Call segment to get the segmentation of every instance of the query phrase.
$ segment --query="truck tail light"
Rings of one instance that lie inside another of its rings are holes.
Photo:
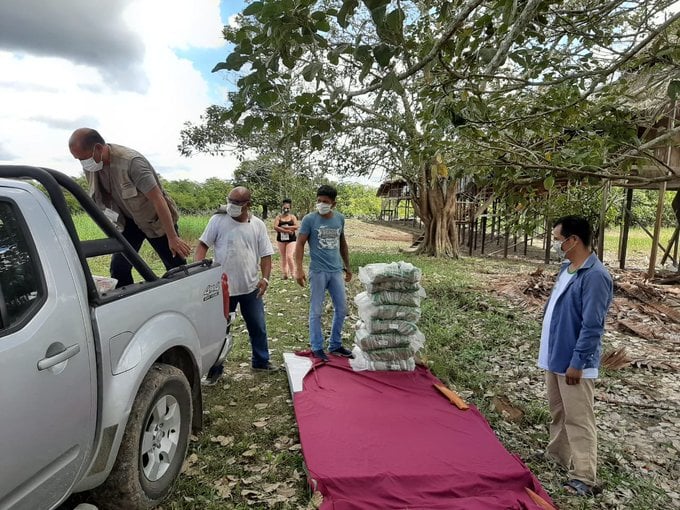
[[[221,282],[223,302],[223,312],[225,319],[229,320],[229,314],[230,302],[228,280],[227,276],[224,272],[221,278]]]

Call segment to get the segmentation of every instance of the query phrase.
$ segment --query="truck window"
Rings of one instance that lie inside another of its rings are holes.
[[[40,305],[45,294],[44,287],[41,277],[42,272],[37,262],[37,256],[22,216],[14,203],[3,200],[0,203],[0,335],[6,334],[9,329],[14,329],[30,318]]]

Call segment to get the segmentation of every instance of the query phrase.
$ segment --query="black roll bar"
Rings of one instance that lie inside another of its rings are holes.
[[[99,208],[84,189],[72,178],[58,171],[47,168],[18,165],[0,165],[0,178],[33,179],[39,182],[45,189],[50,199],[66,228],[73,242],[80,262],[86,277],[88,295],[91,302],[99,302],[99,295],[87,263],[87,257],[117,253],[122,253],[145,280],[149,282],[158,280],[157,276]],[[81,241],[74,224],[63,193],[63,188],[71,193],[86,212],[109,238],[90,241]]]

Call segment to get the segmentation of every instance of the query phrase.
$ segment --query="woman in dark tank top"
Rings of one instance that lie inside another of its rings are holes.
[[[276,238],[281,260],[281,267],[283,279],[288,279],[289,276],[295,280],[294,269],[294,256],[296,236],[296,232],[299,227],[297,219],[295,215],[291,213],[291,199],[284,199],[282,202],[282,210],[281,214],[277,215],[274,221],[274,229],[277,233]]]

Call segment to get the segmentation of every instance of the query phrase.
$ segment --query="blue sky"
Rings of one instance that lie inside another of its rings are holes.
[[[231,87],[232,85],[226,80],[224,72],[211,73],[212,70],[217,63],[224,60],[231,49],[225,42],[225,46],[217,48],[193,48],[177,51],[178,56],[185,58],[193,62],[195,66],[212,86],[210,93],[212,101],[216,104],[223,102],[223,87]],[[221,18],[226,25],[230,18],[240,11],[245,5],[245,3],[237,0],[222,0],[220,3],[220,10]]]
[[[0,111],[0,163],[47,166],[75,176],[81,172],[80,166],[68,152],[67,141],[73,129],[86,126],[98,129],[107,141],[129,146],[145,154],[160,174],[169,179],[185,178],[201,181],[209,177],[230,178],[238,163],[234,156],[182,158],[178,153],[179,133],[185,121],[197,122],[209,104],[222,103],[230,86],[224,73],[210,73],[214,65],[225,58],[229,50],[221,34],[222,28],[245,3],[235,0],[109,0],[96,2],[96,10],[91,0],[1,0],[0,7],[0,92],[4,103]],[[102,30],[102,20],[106,20],[106,29]]]

